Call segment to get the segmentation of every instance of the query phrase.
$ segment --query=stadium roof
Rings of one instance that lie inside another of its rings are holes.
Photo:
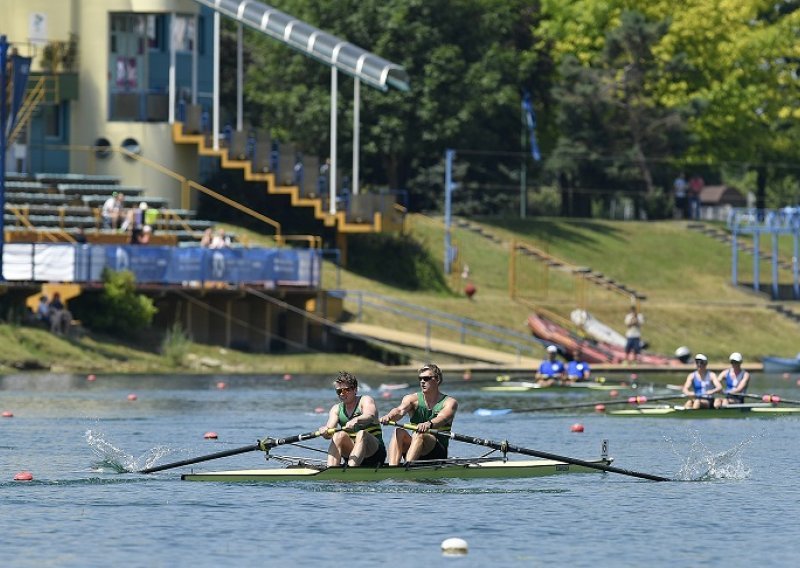
[[[351,43],[319,29],[261,2],[254,0],[196,0],[197,2],[250,27],[262,32],[310,57],[350,75],[375,88],[385,91],[393,88],[406,92],[409,88],[407,73],[401,66],[390,62]]]

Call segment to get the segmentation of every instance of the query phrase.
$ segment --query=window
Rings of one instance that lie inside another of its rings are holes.
[[[173,27],[173,39],[176,51],[192,52],[196,36],[195,21],[194,16],[180,15],[175,15]]]

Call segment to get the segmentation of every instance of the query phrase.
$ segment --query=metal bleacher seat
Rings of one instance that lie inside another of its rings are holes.
[[[39,173],[34,176],[36,180],[45,184],[54,185],[61,183],[100,184],[98,185],[115,185],[119,184],[119,177],[108,175],[94,175],[75,173]]]
[[[94,184],[72,183],[60,183],[56,185],[58,190],[66,195],[88,195],[106,192],[110,196],[113,192],[122,193],[127,197],[133,197],[141,195],[144,191],[139,187],[113,185],[111,184]]]

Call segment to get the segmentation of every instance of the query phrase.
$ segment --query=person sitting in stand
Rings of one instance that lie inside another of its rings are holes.
[[[406,463],[421,460],[443,460],[447,458],[449,438],[430,433],[431,428],[442,432],[449,432],[458,407],[458,402],[452,397],[441,392],[439,388],[443,380],[442,370],[434,364],[427,364],[418,371],[420,391],[404,396],[399,406],[391,410],[379,420],[384,425],[408,415],[410,423],[416,425],[416,430],[412,435],[400,427],[395,430],[388,451],[390,466],[400,465],[401,458],[405,458]]]
[[[50,310],[50,306],[47,295],[41,295],[39,299],[39,303],[37,309],[36,318],[41,322],[47,324],[49,323]]]
[[[720,374],[720,380],[725,394],[725,398],[718,398],[714,400],[714,407],[717,408],[731,404],[740,404],[744,402],[743,394],[745,393],[749,383],[750,377],[750,373],[742,368],[743,357],[740,352],[735,352],[730,355],[729,360],[731,366]]]
[[[557,360],[558,348],[554,345],[550,345],[546,348],[548,359],[542,361],[536,374],[535,379],[538,384],[545,387],[549,387],[564,381],[566,377],[564,364]]]
[[[580,360],[576,359],[569,362],[567,366],[567,377],[570,382],[590,381],[591,370],[589,364]]]
[[[722,385],[714,372],[707,370],[708,361],[706,356],[698,353],[695,357],[696,370],[690,373],[687,377],[682,390],[683,394],[691,398],[687,400],[684,406],[688,409],[712,408],[713,404],[713,395],[718,392],[722,391]]]
[[[381,425],[378,420],[376,404],[372,397],[365,395],[358,395],[358,379],[351,373],[340,371],[333,384],[340,402],[331,406],[327,423],[319,429],[320,434],[331,441],[328,452],[327,466],[332,467],[340,466],[344,460],[349,467],[365,466],[376,467],[383,465],[386,458],[386,451],[382,435]],[[337,426],[341,428],[333,434],[329,432]]]

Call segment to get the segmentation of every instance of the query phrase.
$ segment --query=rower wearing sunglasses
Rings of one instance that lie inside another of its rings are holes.
[[[416,425],[416,431],[410,434],[404,429],[399,428],[395,430],[389,446],[389,465],[399,465],[402,458],[407,462],[422,460],[438,460],[447,458],[447,453],[449,438],[432,434],[429,430],[449,431],[457,410],[458,404],[454,398],[441,392],[439,387],[443,381],[442,372],[439,367],[433,364],[427,364],[418,371],[420,390],[416,393],[404,396],[399,406],[395,407],[379,419],[383,425],[408,415],[410,423]]]
[[[341,370],[334,381],[335,392],[341,401],[331,407],[327,423],[319,429],[320,435],[330,440],[327,463],[329,467],[340,466],[345,462],[349,467],[366,466],[375,467],[383,465],[386,458],[386,451],[382,436],[382,429],[377,417],[377,409],[374,399],[367,395],[358,395],[358,380],[353,374]],[[337,431],[331,434],[331,430],[338,427]]]

